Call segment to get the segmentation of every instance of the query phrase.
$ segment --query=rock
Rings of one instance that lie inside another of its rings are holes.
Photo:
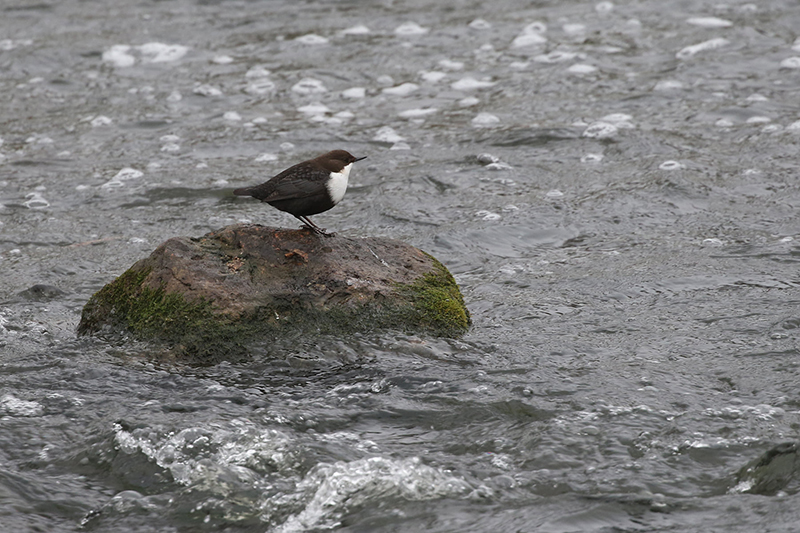
[[[741,469],[736,476],[736,491],[772,496],[783,490],[793,495],[800,490],[800,445],[796,442],[787,442],[775,446]]]
[[[175,345],[182,353],[219,358],[251,339],[301,333],[326,333],[343,334],[380,329],[393,329],[447,336],[459,336],[469,328],[470,318],[455,280],[444,266],[428,254],[403,242],[381,238],[358,239],[339,236],[321,237],[307,230],[291,230],[252,225],[233,225],[199,238],[177,237],[164,242],[156,250],[92,296],[83,309],[78,334],[94,334],[107,331],[132,333],[136,338],[164,340]]]

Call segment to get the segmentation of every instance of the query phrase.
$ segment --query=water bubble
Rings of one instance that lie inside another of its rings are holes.
[[[133,66],[136,60],[134,56],[127,52],[131,50],[131,45],[113,45],[111,48],[103,52],[102,57],[102,62],[110,63],[113,67],[122,68]]]
[[[90,124],[94,127],[104,126],[112,124],[112,119],[106,116],[100,115],[91,120]]]
[[[316,115],[322,115],[330,112],[331,110],[325,105],[319,102],[313,102],[313,103],[303,106],[297,108],[298,111],[304,114],[313,116]]]
[[[614,4],[609,1],[603,1],[595,5],[595,11],[598,13],[607,13],[611,12],[614,8]]]
[[[414,119],[424,117],[431,114],[438,112],[438,108],[416,108],[403,111],[398,114],[401,118]]]
[[[254,95],[261,95],[269,93],[275,90],[276,85],[273,81],[266,77],[259,77],[250,81],[244,89],[246,93]]]
[[[203,96],[210,97],[221,96],[223,91],[211,85],[207,84],[200,84],[193,88],[193,93]]]
[[[721,118],[722,119],[718,119],[715,123],[715,126],[722,128],[728,128],[733,126],[733,122],[727,119]]]
[[[141,53],[143,62],[157,63],[166,62],[172,62],[180,59],[188,53],[189,47],[177,44],[169,45],[163,43],[151,42],[137,47]]]
[[[406,140],[401,136],[392,128],[388,126],[382,126],[376,133],[372,140],[374,141],[388,143],[395,143]]]
[[[177,90],[173,90],[165,99],[169,102],[177,102],[182,100],[182,96],[180,92]]]
[[[241,115],[238,112],[234,111],[228,111],[223,114],[223,119],[229,121],[241,121],[242,119]]]
[[[294,40],[302,44],[311,45],[317,45],[326,44],[330,41],[328,39],[322,36],[313,33],[298,37]]]
[[[279,147],[282,151],[287,152],[293,152],[295,149],[295,145],[292,143],[287,141],[280,144]]]
[[[723,241],[721,239],[717,238],[707,238],[702,241],[702,245],[704,246],[713,247],[720,247],[724,245]]]
[[[278,160],[278,156],[276,154],[272,153],[263,153],[258,156],[253,160],[256,162],[269,162],[276,161]]]
[[[566,34],[571,35],[576,35],[584,33],[586,30],[586,25],[578,23],[569,23],[562,25],[562,29]]]
[[[585,64],[574,64],[567,69],[568,72],[575,74],[588,74],[598,71],[597,67],[591,65]]]
[[[568,51],[564,50],[556,50],[546,54],[537,55],[533,59],[534,61],[544,63],[554,63],[566,61],[571,60],[578,56],[577,52]]]
[[[26,208],[33,209],[43,209],[49,207],[50,203],[38,192],[34,192],[26,195],[26,201],[22,203]]]
[[[296,93],[303,95],[318,94],[327,92],[327,89],[321,81],[313,78],[304,78],[294,85],[292,86],[291,90]]]
[[[617,126],[607,122],[596,122],[589,125],[582,134],[582,137],[602,139],[609,138],[615,136],[618,132]]]
[[[683,83],[679,81],[675,80],[661,80],[655,85],[654,90],[656,91],[660,91],[679,90],[683,89]]]
[[[660,170],[665,170],[669,171],[681,169],[685,167],[680,162],[672,160],[668,160],[660,164],[659,167]]]
[[[481,210],[477,212],[476,211],[475,215],[482,218],[483,220],[492,221],[499,220],[502,218],[500,214],[495,213],[485,210]]]
[[[446,73],[438,71],[421,71],[420,75],[422,79],[430,83],[436,83],[444,79],[447,75]]]
[[[752,124],[759,124],[768,123],[772,121],[769,117],[763,116],[754,116],[747,119],[745,123]]]
[[[447,59],[443,59],[438,62],[439,66],[445,69],[455,71],[464,69],[464,63],[459,61],[455,61]]]
[[[583,163],[597,163],[603,160],[604,157],[603,154],[594,153],[590,153],[581,157],[580,161]]]
[[[458,105],[461,107],[470,107],[478,104],[480,101],[478,98],[471,96],[462,99],[458,101]]]
[[[552,199],[561,198],[565,195],[564,194],[563,192],[557,189],[555,189],[548,191],[545,195],[546,197]]]

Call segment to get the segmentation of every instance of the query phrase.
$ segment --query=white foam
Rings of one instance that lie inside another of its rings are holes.
[[[10,394],[6,394],[0,398],[0,409],[10,416],[27,417],[41,416],[44,412],[44,406],[35,401],[22,400]]]
[[[560,50],[555,50],[547,54],[541,54],[534,57],[533,60],[537,62],[546,63],[556,63],[571,60],[578,56],[578,53],[570,51]]]
[[[614,113],[605,116],[601,118],[601,121],[613,124],[614,125],[619,128],[631,129],[635,127],[632,122],[633,118],[631,115],[623,113]]]
[[[261,95],[269,93],[275,90],[276,85],[273,81],[266,77],[261,77],[250,80],[245,88],[246,93],[254,95]]]
[[[451,59],[443,59],[438,62],[439,66],[447,70],[457,71],[458,70],[462,70],[465,66],[463,62],[450,60]]]
[[[477,212],[476,211],[475,216],[481,217],[483,220],[490,221],[500,220],[502,218],[500,214],[488,211],[489,210],[481,210]]]
[[[598,163],[602,161],[604,157],[603,154],[593,153],[588,153],[581,157],[580,161],[583,163],[590,163],[588,164]]]
[[[436,71],[423,71],[419,73],[421,78],[425,81],[432,83],[436,83],[447,77],[447,73]]]
[[[725,46],[729,44],[729,40],[722,38],[715,38],[694,45],[688,46],[680,50],[675,56],[679,59],[688,59],[700,52],[717,49]]]
[[[599,13],[608,13],[612,11],[615,7],[613,3],[609,1],[603,1],[595,5],[595,11]]]
[[[390,150],[410,150],[410,145],[405,142],[400,141],[402,142],[397,142],[393,144],[390,148]]]
[[[752,116],[752,117],[747,118],[746,123],[751,124],[760,124],[769,123],[773,120],[771,118],[764,116]]]
[[[124,182],[130,180],[141,178],[145,174],[141,171],[128,167],[122,169],[108,182],[102,185],[101,188],[115,188],[124,186]]]
[[[366,89],[363,87],[353,87],[342,91],[342,97],[353,99],[360,99],[365,97],[366,93]]]
[[[158,139],[162,142],[176,142],[180,140],[180,136],[173,134],[167,134],[162,136]]]
[[[533,32],[527,32],[519,35],[512,41],[511,46],[513,48],[519,48],[543,44],[547,42],[547,38],[539,33]]]
[[[748,96],[745,100],[745,101],[750,102],[765,102],[769,100],[767,97],[758,93],[753,93],[752,95]]]
[[[707,28],[720,28],[729,27],[734,24],[730,21],[715,17],[695,17],[687,19],[687,23],[693,25],[699,26]]]
[[[292,143],[288,141],[284,142],[279,145],[280,149],[284,151],[285,152],[293,152],[295,149],[295,145]]]
[[[580,64],[575,64],[570,66],[567,70],[569,73],[576,74],[588,74],[596,72],[598,69],[594,66],[586,64],[582,64],[578,63]]]
[[[341,31],[340,34],[345,35],[361,35],[368,34],[372,31],[365,25],[356,25]]]
[[[660,80],[655,86],[653,90],[656,91],[662,91],[679,90],[683,89],[683,83],[679,81],[675,80]]]
[[[684,169],[684,165],[677,161],[671,160],[667,160],[669,161],[665,161],[659,165],[659,169],[668,171]]]
[[[465,77],[451,84],[451,88],[456,90],[463,91],[473,90],[487,88],[495,85],[497,83],[486,80],[478,80],[472,77]]]
[[[43,209],[49,207],[50,203],[45,199],[41,193],[37,192],[33,192],[26,195],[26,201],[22,203],[26,208],[33,209]]]
[[[721,118],[722,119],[718,119],[715,123],[715,126],[722,128],[728,128],[733,126],[733,122],[727,119]]]
[[[401,136],[392,128],[388,126],[382,126],[376,133],[372,140],[374,141],[388,143],[395,143],[406,140]]]
[[[157,42],[150,42],[136,48],[141,52],[143,62],[148,63],[152,63],[171,62],[179,60],[187,54],[190,49],[186,46],[176,44],[170,45]]]
[[[163,152],[173,153],[174,152],[180,151],[181,148],[179,143],[167,143],[162,146],[160,150]]]
[[[229,121],[241,121],[242,119],[241,115],[238,112],[234,111],[228,111],[223,114],[223,119]]]
[[[800,132],[800,120],[794,122],[787,126],[786,130],[788,131],[795,132]]]
[[[397,114],[402,118],[412,119],[421,118],[434,113],[438,112],[438,108],[416,108],[403,111]]]
[[[419,25],[414,22],[406,22],[397,27],[394,31],[396,35],[419,35],[427,33],[430,30]]]
[[[131,45],[114,45],[102,53],[102,61],[110,64],[115,67],[120,68],[130,67],[130,66],[134,65],[136,60],[134,56],[128,53],[131,49]]]
[[[258,156],[253,160],[256,162],[269,162],[276,161],[278,160],[278,156],[276,154],[272,153],[263,153]]]
[[[563,192],[557,189],[555,189],[548,191],[545,195],[546,198],[554,199],[558,198],[562,198],[565,194]]]
[[[471,122],[473,126],[482,127],[486,127],[495,125],[499,123],[500,119],[495,115],[485,112],[481,112],[472,119]]]
[[[291,90],[296,93],[304,95],[317,94],[327,92],[327,89],[321,81],[313,78],[304,78],[294,85],[292,86]]]
[[[311,34],[304,35],[296,38],[295,41],[308,45],[319,45],[326,44],[330,41],[328,39],[322,36],[313,33]]]
[[[225,55],[219,55],[212,58],[212,62],[216,64],[224,65],[232,63],[234,60],[231,56]]]
[[[481,102],[480,101],[479,99],[473,96],[470,96],[463,98],[458,101],[458,105],[461,107],[471,107],[476,105]]]
[[[419,85],[412,83],[408,82],[394,87],[385,88],[381,91],[386,94],[398,96],[406,96],[414,92],[419,89]]]
[[[222,91],[218,88],[208,84],[200,84],[193,88],[193,93],[203,96],[211,97],[222,96]]]
[[[262,66],[252,66],[245,74],[245,78],[261,78],[269,76],[271,73],[271,71]]]
[[[167,101],[173,103],[178,102],[182,100],[182,96],[180,92],[177,90],[173,90],[166,98]]]
[[[297,110],[302,113],[308,115],[322,115],[330,112],[332,110],[325,105],[319,102],[314,102],[304,106],[299,107]]]
[[[601,121],[590,124],[582,133],[582,137],[602,139],[615,136],[618,132],[618,128],[613,124]]]
[[[790,57],[785,59],[781,61],[780,66],[783,68],[796,69],[800,69],[800,57]]]
[[[112,123],[112,119],[106,116],[100,115],[91,120],[90,124],[94,127],[97,127],[109,125]]]
[[[562,26],[562,30],[568,35],[577,35],[585,33],[586,29],[586,25],[579,23],[568,23],[563,25]]]

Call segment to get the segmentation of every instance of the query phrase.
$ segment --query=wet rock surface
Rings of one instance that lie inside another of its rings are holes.
[[[307,229],[291,230],[244,224],[227,227],[199,238],[175,237],[160,245],[148,258],[138,261],[128,271],[96,293],[85,306],[79,327],[80,334],[109,330],[125,330],[145,338],[156,338],[187,344],[188,352],[226,350],[222,345],[264,334],[293,334],[299,332],[345,333],[386,328],[455,336],[468,330],[469,315],[457,286],[447,269],[429,254],[400,241],[382,238],[351,238],[340,236],[320,236]]]

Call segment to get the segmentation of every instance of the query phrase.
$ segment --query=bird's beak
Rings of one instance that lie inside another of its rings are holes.
[[[362,156],[364,157],[357,158],[355,159],[356,163],[358,161],[362,161],[360,160],[366,159],[367,156]]]

